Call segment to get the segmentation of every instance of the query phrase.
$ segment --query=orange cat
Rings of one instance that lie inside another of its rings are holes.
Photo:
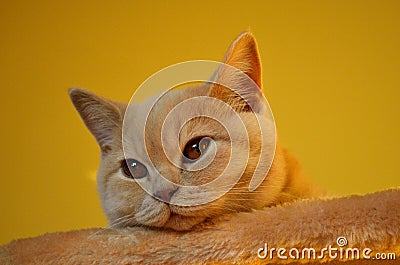
[[[187,230],[208,219],[224,214],[257,209],[290,201],[300,198],[317,196],[320,192],[304,176],[301,168],[295,159],[275,141],[275,128],[272,116],[263,102],[261,91],[261,66],[256,42],[252,34],[247,32],[242,34],[233,42],[224,59],[225,65],[218,69],[211,82],[178,90],[171,90],[159,97],[155,97],[138,104],[128,105],[103,98],[83,89],[71,89],[70,96],[72,101],[86,125],[95,137],[101,148],[101,162],[98,174],[98,188],[104,210],[112,227],[126,227],[140,225],[171,228],[177,230]],[[257,167],[265,171],[262,183],[253,192],[249,188],[252,177]],[[180,103],[193,98],[201,99],[182,106],[180,111],[173,111]],[[229,66],[241,71],[252,82],[246,81],[237,72],[229,70]],[[227,113],[219,102],[223,102],[234,111],[235,115]],[[226,126],[209,117],[209,113],[218,116]],[[192,114],[195,118],[185,119]],[[208,102],[206,98],[217,99]],[[212,181],[215,185],[207,186]],[[165,123],[167,128],[162,132]],[[218,179],[222,174],[225,178]]]

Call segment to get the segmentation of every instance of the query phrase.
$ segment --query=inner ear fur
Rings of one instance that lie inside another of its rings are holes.
[[[101,148],[102,152],[106,152],[110,150],[117,134],[121,131],[122,124],[125,107],[122,103],[117,102],[104,98],[84,89],[75,88],[69,90],[69,95],[73,104],[87,127],[93,135]]]

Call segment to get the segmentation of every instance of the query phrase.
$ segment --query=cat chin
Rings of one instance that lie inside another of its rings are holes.
[[[134,224],[129,225],[124,228],[129,229],[136,229],[138,226],[143,225],[149,227],[167,228],[178,231],[184,231],[192,229],[195,226],[203,222],[206,218],[204,217],[190,217],[172,213],[170,213],[168,219],[162,218],[156,221],[157,222],[147,223],[148,222],[141,223],[141,222]]]

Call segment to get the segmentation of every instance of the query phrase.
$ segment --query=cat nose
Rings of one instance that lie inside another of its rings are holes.
[[[178,189],[178,187],[172,187],[174,188],[163,189],[165,190],[156,191],[154,194],[155,197],[167,203],[169,203],[172,197],[176,192]]]

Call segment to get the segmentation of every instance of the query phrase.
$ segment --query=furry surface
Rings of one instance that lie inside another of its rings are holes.
[[[124,231],[97,229],[93,229],[47,234],[34,238],[16,240],[0,248],[0,264],[233,264],[261,264],[293,262],[297,260],[260,259],[257,256],[257,251],[267,243],[271,247],[299,248],[310,247],[317,249],[330,245],[337,247],[336,240],[340,235],[348,239],[348,247],[369,248],[373,250],[371,257],[377,252],[396,253],[396,260],[367,260],[365,264],[398,264],[400,257],[400,189],[392,189],[386,191],[360,196],[355,195],[341,198],[300,201],[282,206],[274,207],[248,213],[241,213],[221,217],[190,232],[181,232],[151,229],[139,227]],[[360,264],[359,260],[324,259],[330,264]],[[322,260],[313,260],[317,263]]]

